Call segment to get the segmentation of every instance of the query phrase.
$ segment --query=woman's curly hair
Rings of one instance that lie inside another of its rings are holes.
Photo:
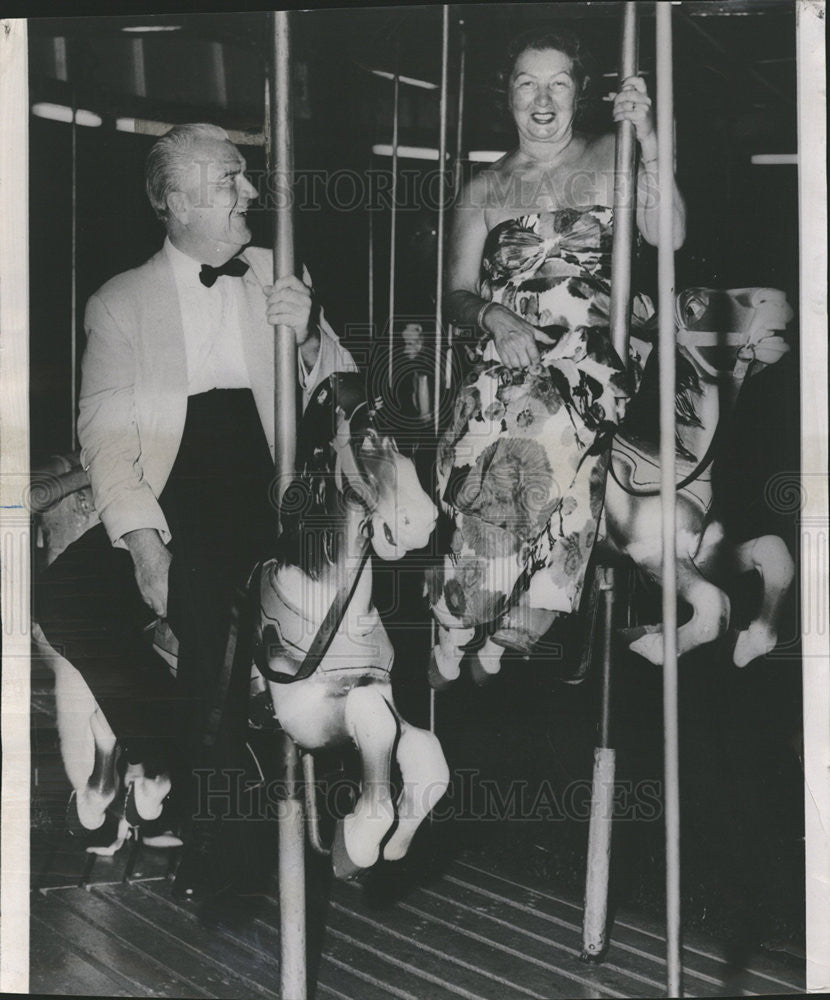
[[[576,87],[576,109],[575,124],[583,124],[593,110],[593,94],[597,71],[593,56],[585,47],[579,35],[566,27],[537,28],[523,32],[512,40],[507,49],[499,78],[500,89],[505,109],[509,109],[509,87],[517,61],[524,52],[553,50],[560,51],[571,59],[573,75]]]

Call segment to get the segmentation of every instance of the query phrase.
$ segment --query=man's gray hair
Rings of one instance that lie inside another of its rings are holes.
[[[169,215],[167,200],[171,192],[183,189],[186,174],[192,164],[197,147],[204,142],[229,141],[228,133],[219,126],[203,123],[177,125],[155,142],[147,157],[145,169],[145,183],[147,196],[156,215],[162,222],[167,222]]]

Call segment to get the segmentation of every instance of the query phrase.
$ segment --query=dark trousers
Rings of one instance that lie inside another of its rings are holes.
[[[268,496],[274,468],[250,390],[215,390],[189,398],[185,429],[174,468],[159,499],[172,533],[167,619],[180,644],[175,682],[141,630],[153,616],[138,594],[129,553],[111,546],[101,525],[90,531],[44,572],[35,587],[35,615],[50,642],[81,672],[118,738],[129,745],[130,757],[137,760],[176,740],[174,770],[183,776],[197,768],[235,768],[243,758],[250,664],[239,663],[229,677],[225,668],[225,652],[233,602],[238,587],[244,584],[254,563],[272,553],[277,518]],[[192,810],[193,783],[185,797],[185,811]]]

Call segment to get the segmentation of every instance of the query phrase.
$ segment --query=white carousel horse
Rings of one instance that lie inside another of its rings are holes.
[[[762,600],[755,618],[738,636],[732,660],[741,667],[772,650],[777,643],[777,620],[794,575],[793,561],[783,540],[772,534],[732,546],[712,509],[711,467],[716,429],[732,410],[744,378],[779,360],[790,348],[776,332],[785,329],[793,314],[782,291],[753,288],[728,291],[690,289],[678,296],[677,489],[678,593],[692,608],[692,618],[678,630],[679,655],[721,636],[729,624],[729,598],[714,581],[732,573],[757,572],[762,580]],[[661,520],[658,414],[656,403],[634,431],[630,417],[633,405],[614,440],[599,538],[606,551],[628,557],[649,576],[658,581],[661,571]],[[429,674],[432,685],[440,688],[459,675],[461,662],[476,630],[453,615],[441,596],[431,608],[440,628]],[[527,587],[519,586],[524,566],[510,554],[492,562],[501,579],[489,583],[490,589],[512,597],[503,613],[534,616],[532,573]],[[474,679],[480,681],[499,672],[504,648],[489,638],[469,656]],[[662,663],[661,627],[650,627],[632,642],[630,648],[655,664]],[[652,345],[632,337],[632,349],[644,366]],[[445,556],[446,571],[451,570],[452,554]]]
[[[382,559],[393,560],[428,543],[437,510],[419,484],[413,463],[375,429],[358,375],[340,375],[321,386],[309,406],[300,437],[303,471],[283,503],[282,558],[265,564],[261,574],[260,671],[254,670],[251,690],[261,690],[266,675],[275,714],[283,729],[306,751],[354,743],[361,754],[364,776],[361,794],[352,813],[339,823],[332,855],[336,873],[344,878],[375,863],[381,852],[386,861],[404,857],[419,826],[446,790],[450,774],[436,736],[404,721],[394,708],[389,674],[392,664],[392,647],[371,600],[372,568],[365,556],[368,544]],[[81,823],[87,830],[102,823],[104,814],[119,793],[116,739],[79,672],[53,649],[36,626],[38,653],[54,671],[61,748]],[[56,459],[34,477],[32,504],[36,510],[42,564],[47,565],[97,521],[86,476],[76,460]],[[294,676],[343,582],[357,559],[361,565],[341,623],[315,670],[308,678],[279,683]],[[138,774],[133,779],[142,818],[152,819],[154,790],[160,805],[163,790]],[[176,642],[169,630],[156,638],[156,649],[175,670]],[[390,767],[393,750],[403,778],[402,795],[393,803],[390,788]],[[297,491],[303,499],[311,498],[311,509],[289,510]]]
[[[105,716],[80,672],[51,646],[38,623],[32,621],[32,657],[54,674],[54,699],[60,751],[65,772],[73,790],[67,812],[69,830],[83,836],[88,854],[110,855],[118,851],[136,828],[160,818],[171,784],[169,774],[146,775],[142,763],[119,763],[121,747]],[[29,497],[35,537],[35,572],[45,570],[65,549],[99,522],[92,500],[88,477],[76,456],[56,456],[32,473]],[[167,830],[143,835],[142,841],[146,846],[165,847],[181,846],[181,840]]]
[[[311,751],[353,743],[360,753],[363,775],[360,794],[352,812],[339,822],[332,851],[335,874],[346,878],[380,859],[397,860],[405,855],[418,827],[447,789],[448,769],[437,737],[406,722],[395,709],[390,680],[393,650],[372,599],[372,567],[368,549],[386,561],[427,545],[438,511],[421,487],[414,466],[377,427],[377,414],[369,409],[359,375],[343,374],[333,376],[318,388],[303,418],[299,439],[298,476],[282,500],[282,530],[278,557],[263,566],[258,586],[259,612],[256,663],[267,680],[277,719],[286,733],[304,750]],[[392,799],[390,767],[394,750],[404,784],[397,802]]]

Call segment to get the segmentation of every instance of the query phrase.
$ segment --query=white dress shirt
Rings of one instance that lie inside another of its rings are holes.
[[[219,276],[212,287],[208,288],[200,280],[201,263],[176,249],[168,237],[165,241],[164,250],[172,267],[179,301],[186,353],[188,377],[188,395],[192,396],[218,388],[250,388],[250,380],[245,361],[239,315],[238,295],[242,294],[241,278],[224,275]]]

